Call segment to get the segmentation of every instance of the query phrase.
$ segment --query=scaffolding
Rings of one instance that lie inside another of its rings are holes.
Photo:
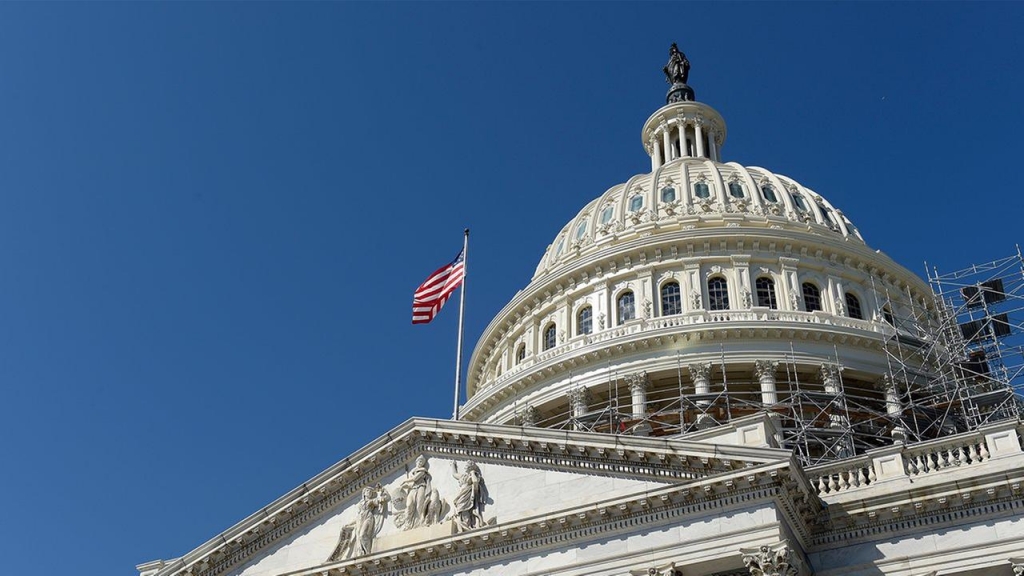
[[[606,385],[586,389],[570,382],[571,394],[539,411],[516,413],[519,424],[603,433],[660,436],[685,434],[717,426],[747,415],[766,411],[777,425],[779,444],[794,451],[801,464],[809,466],[844,458],[896,442],[916,442],[974,429],[999,420],[1020,418],[1024,409],[1024,262],[1019,247],[1013,256],[946,274],[930,269],[927,277],[933,294],[915,296],[908,287],[871,279],[880,314],[875,319],[886,365],[873,372],[847,370],[837,346],[827,358],[796,354],[792,341],[784,358],[748,363],[728,363],[724,344],[719,361],[692,363],[677,349],[674,372],[612,374]]]

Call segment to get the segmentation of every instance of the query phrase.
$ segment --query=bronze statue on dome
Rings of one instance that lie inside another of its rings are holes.
[[[670,58],[667,64],[663,69],[666,76],[666,81],[670,84],[686,84],[687,82],[690,64],[684,53],[679,50],[676,43],[672,43],[670,50]]]

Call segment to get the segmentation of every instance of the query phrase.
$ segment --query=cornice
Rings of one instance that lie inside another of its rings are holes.
[[[365,486],[374,484],[399,468],[417,453],[426,453],[495,464],[538,467],[675,482],[691,482],[718,475],[740,474],[745,469],[760,466],[792,466],[792,455],[783,449],[721,446],[690,441],[616,436],[441,420],[410,419],[191,552],[161,568],[155,575],[217,576],[252,558],[258,553],[335,508]],[[808,494],[814,492],[804,480],[801,490]]]
[[[798,533],[806,537],[817,508],[817,502],[806,503],[807,493],[799,491],[800,484],[790,477],[791,462],[755,467],[709,479],[653,490],[640,494],[599,502],[445,538],[440,538],[404,548],[380,552],[357,559],[323,565],[287,573],[281,576],[319,576],[408,574],[446,572],[529,551],[538,552],[567,543],[615,535],[677,523],[688,517],[703,516],[761,503],[774,503]]]

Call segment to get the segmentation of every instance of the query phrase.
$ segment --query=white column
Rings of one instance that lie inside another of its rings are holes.
[[[653,149],[653,153],[652,156],[653,160],[652,165],[652,171],[660,167],[664,163],[663,160],[661,150],[659,144],[653,136],[652,137],[650,143]]]
[[[717,132],[712,128],[709,130],[708,139],[710,150],[710,159],[719,163],[720,159],[718,153],[716,138],[717,138]]]
[[[710,393],[710,377],[711,363],[693,363],[688,365],[688,370],[694,385],[694,392],[698,395]],[[710,407],[711,403],[709,400],[698,399],[696,402],[698,408],[702,413],[697,415],[697,424],[698,428],[705,428],[711,426],[714,422],[712,418],[704,412]]]
[[[670,134],[670,124],[664,124],[662,130],[664,153],[664,161],[667,162],[675,158],[672,152]]]
[[[570,402],[571,416],[573,420],[573,427],[577,430],[585,430],[586,428],[583,423],[578,420],[587,412],[590,401],[590,393],[588,388],[581,386],[570,390],[568,394]]]
[[[686,144],[686,125],[682,119],[677,120],[676,125],[679,135],[679,148],[681,157],[690,157],[689,153],[688,148]]]
[[[902,407],[899,398],[899,394],[895,384],[889,374],[885,374],[882,378],[881,383],[885,393],[887,414],[893,422],[893,427],[891,431],[891,435],[895,443],[906,442],[906,431],[900,424],[900,415],[902,411]]]
[[[646,393],[650,385],[650,381],[647,373],[643,371],[641,372],[628,375],[625,379],[630,389],[632,402],[631,410],[633,419],[641,419],[646,417]]]
[[[762,396],[762,403],[765,407],[773,405],[778,402],[776,387],[776,373],[778,362],[767,360],[755,360],[755,373],[760,384]]]
[[[695,146],[696,156],[702,158],[706,157],[703,141],[703,136],[702,121],[698,119],[694,122],[695,134]]]
[[[820,367],[820,373],[825,393],[832,396],[833,398],[829,412],[830,427],[835,428],[845,428],[845,417],[839,413],[844,407],[843,400],[839,394],[839,374],[842,368],[837,365],[828,363],[823,363]]]

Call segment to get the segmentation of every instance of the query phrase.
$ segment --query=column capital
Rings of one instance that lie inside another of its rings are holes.
[[[624,379],[631,392],[642,391],[646,391],[650,385],[650,380],[646,371],[639,372],[626,375]]]
[[[783,541],[770,545],[763,545],[758,548],[740,548],[744,565],[749,571],[752,576],[800,576],[801,572],[800,568],[801,564],[798,558],[794,555],[788,541]]]
[[[704,380],[708,379],[712,367],[711,363],[693,363],[686,365],[692,380]]]
[[[756,360],[754,364],[754,369],[756,376],[761,379],[771,376],[774,379],[779,362],[772,360]]]
[[[1024,557],[1017,557],[1015,558],[1010,558],[1009,560],[1011,567],[1014,576],[1024,576]]]
[[[535,406],[527,405],[521,413],[519,418],[522,426],[536,427],[540,415],[538,410]]]
[[[823,383],[830,383],[835,382],[838,378],[840,373],[843,369],[843,367],[832,363],[822,363],[820,366],[820,375]]]
[[[588,387],[583,386],[579,386],[569,390],[568,395],[572,409],[575,411],[585,412],[591,400],[591,395]]]

